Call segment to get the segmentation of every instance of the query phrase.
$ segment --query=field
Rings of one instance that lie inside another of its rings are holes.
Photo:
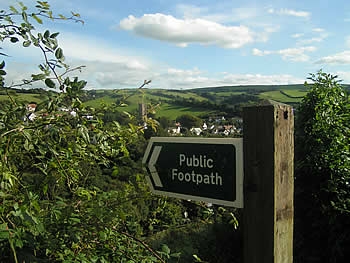
[[[33,101],[35,102],[40,101],[41,101],[41,97],[39,94],[35,94],[29,93],[30,94],[24,93],[17,93],[15,94],[11,94],[14,98],[15,99],[21,102],[25,103],[29,103]],[[9,102],[10,100],[11,99],[7,96],[9,95],[0,94],[0,102]]]
[[[135,113],[138,111],[139,104],[143,103],[148,105],[148,109],[155,109],[155,117],[160,117],[164,116],[173,119],[180,115],[187,113],[197,116],[216,114],[220,112],[224,112],[235,107],[239,108],[247,104],[255,103],[261,100],[268,99],[283,103],[289,104],[294,106],[298,104],[307,92],[306,86],[301,85],[280,85],[272,86],[260,85],[238,86],[210,87],[185,90],[174,90],[154,89],[150,88],[144,89],[97,90],[90,91],[86,91],[86,97],[84,101],[86,105],[97,109],[103,105],[113,106],[114,105],[124,111]],[[39,103],[44,98],[43,94],[25,92],[18,90],[15,91],[11,90],[10,93],[13,98],[23,103],[35,102]],[[3,90],[0,94],[0,102],[5,103],[10,102],[8,97]],[[349,89],[350,85],[344,85]]]

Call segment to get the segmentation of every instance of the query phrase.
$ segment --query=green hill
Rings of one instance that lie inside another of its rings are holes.
[[[91,107],[98,108],[104,105],[114,105],[124,111],[132,113],[137,113],[140,102],[147,104],[149,109],[154,109],[156,118],[164,116],[174,120],[178,116],[187,113],[201,117],[206,116],[223,114],[236,116],[240,114],[242,107],[259,101],[265,99],[269,99],[295,106],[299,103],[303,96],[307,93],[307,88],[302,84],[297,85],[256,85],[234,86],[208,87],[185,90],[172,90],[145,88],[141,89],[96,90],[90,90],[86,91],[83,100],[86,105]],[[47,92],[38,89],[30,90],[11,90],[10,93],[16,100],[26,103],[34,101],[38,103],[44,99]],[[0,102],[4,103],[9,101],[8,95],[4,91],[0,91]],[[349,90],[350,90],[350,85],[343,85]]]

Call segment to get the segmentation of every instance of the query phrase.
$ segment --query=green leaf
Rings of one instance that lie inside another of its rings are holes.
[[[2,75],[2,76],[7,74],[6,71],[2,70],[0,70],[0,75]]]
[[[43,24],[42,20],[36,15],[33,13],[32,16],[39,24]]]
[[[202,261],[195,253],[193,256],[196,261],[194,262],[202,262]]]
[[[7,223],[4,223],[0,224],[0,231],[4,231],[8,229]]]
[[[170,254],[170,248],[165,244],[164,243],[161,247],[162,252],[168,255]]]
[[[85,127],[87,126],[82,126],[79,128],[79,132],[83,139],[86,144],[89,144],[90,142],[89,132],[87,128]]]
[[[59,32],[57,32],[52,34],[51,33],[50,38],[56,38],[59,34]]]
[[[31,41],[29,40],[25,41],[23,43],[24,48],[25,47],[29,47],[31,45]]]
[[[79,13],[77,13],[71,12],[74,17],[76,17],[80,18],[81,17]]]
[[[27,13],[23,12],[22,13],[22,18],[27,24],[28,22]]]
[[[28,9],[27,6],[26,6],[21,2],[19,2],[20,7],[21,5],[22,11],[26,11]]]
[[[11,37],[10,40],[12,43],[15,43],[19,41],[17,37]]]
[[[41,9],[48,10],[49,10],[50,6],[47,1],[37,1],[38,5],[36,5],[36,7]]]
[[[39,80],[43,80],[46,76],[46,74],[32,74],[31,76],[33,81]]]
[[[21,239],[17,238],[16,240],[15,238],[15,246],[21,248],[23,247],[23,241]]]
[[[11,6],[9,7],[11,11],[15,14],[18,14],[19,13],[17,9],[13,6]]]
[[[53,19],[53,12],[52,11],[48,11],[47,13],[50,19]]]
[[[50,33],[49,30],[46,30],[44,34],[44,38],[49,38],[50,37]]]
[[[70,221],[74,223],[79,223],[82,221],[78,218],[73,217],[69,218],[69,222]]]
[[[4,231],[0,230],[0,240],[5,240],[9,238],[9,233],[11,232],[7,231]]]
[[[0,64],[0,69],[3,69],[5,66],[5,61],[2,61]]]
[[[55,57],[59,60],[63,59],[64,55],[63,57],[63,50],[61,48],[57,48],[57,50],[55,52]]]
[[[55,84],[53,80],[49,78],[46,78],[45,81],[46,86],[48,86],[50,88],[55,88]]]
[[[64,83],[67,87],[70,83],[70,80],[68,76],[64,81]]]

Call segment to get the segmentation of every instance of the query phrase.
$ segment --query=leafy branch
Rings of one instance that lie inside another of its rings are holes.
[[[4,68],[4,64],[1,70],[0,75],[1,87],[6,89],[16,87],[21,87],[26,85],[30,85],[38,81],[44,81],[45,85],[50,88],[56,88],[55,82],[52,80],[56,80],[61,91],[65,91],[66,89],[71,83],[69,79],[63,80],[63,76],[75,70],[80,70],[85,66],[81,66],[71,69],[64,62],[63,50],[58,45],[57,37],[60,33],[50,33],[48,29],[43,33],[38,33],[34,35],[35,28],[28,18],[34,19],[37,23],[42,24],[43,22],[41,18],[47,18],[53,20],[71,20],[76,22],[85,23],[81,19],[78,13],[71,12],[71,16],[66,16],[59,14],[56,17],[50,9],[50,5],[46,2],[41,1],[37,1],[36,12],[29,12],[27,7],[23,3],[19,3],[20,10],[13,6],[10,6],[11,13],[3,10],[0,11],[0,41],[3,41],[9,38],[11,43],[19,42],[21,38],[23,47],[28,47],[32,45],[39,48],[43,54],[44,59],[44,63],[39,65],[40,74],[32,74],[31,79],[29,80],[22,80],[22,83],[18,83],[5,86],[3,80],[4,80],[3,76],[7,74]],[[15,23],[15,17],[19,17],[24,21],[20,25]],[[63,73],[58,73],[57,68],[64,68]],[[0,55],[4,55],[7,56],[7,54],[1,53]],[[53,73],[53,77],[49,76]]]
[[[119,232],[119,233],[128,237],[132,239],[141,244],[144,248],[150,252],[162,263],[166,263],[157,252],[156,252],[146,244],[146,243],[132,235],[128,234],[130,233],[124,232],[120,231],[122,232]]]

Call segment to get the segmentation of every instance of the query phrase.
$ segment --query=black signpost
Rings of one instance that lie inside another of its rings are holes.
[[[216,204],[241,208],[243,207],[243,142],[242,138],[212,138],[155,137],[151,138],[145,153],[143,160],[149,175],[147,179],[153,193],[173,197],[206,202]]]
[[[147,179],[152,191],[156,194],[242,208],[244,201],[243,218],[243,255],[244,263],[293,263],[293,222],[294,206],[293,202],[294,188],[293,162],[294,152],[294,121],[293,110],[291,106],[270,101],[266,101],[260,105],[245,107],[243,111],[244,139],[230,138],[156,137],[151,139],[146,150],[143,161],[149,175]]]

